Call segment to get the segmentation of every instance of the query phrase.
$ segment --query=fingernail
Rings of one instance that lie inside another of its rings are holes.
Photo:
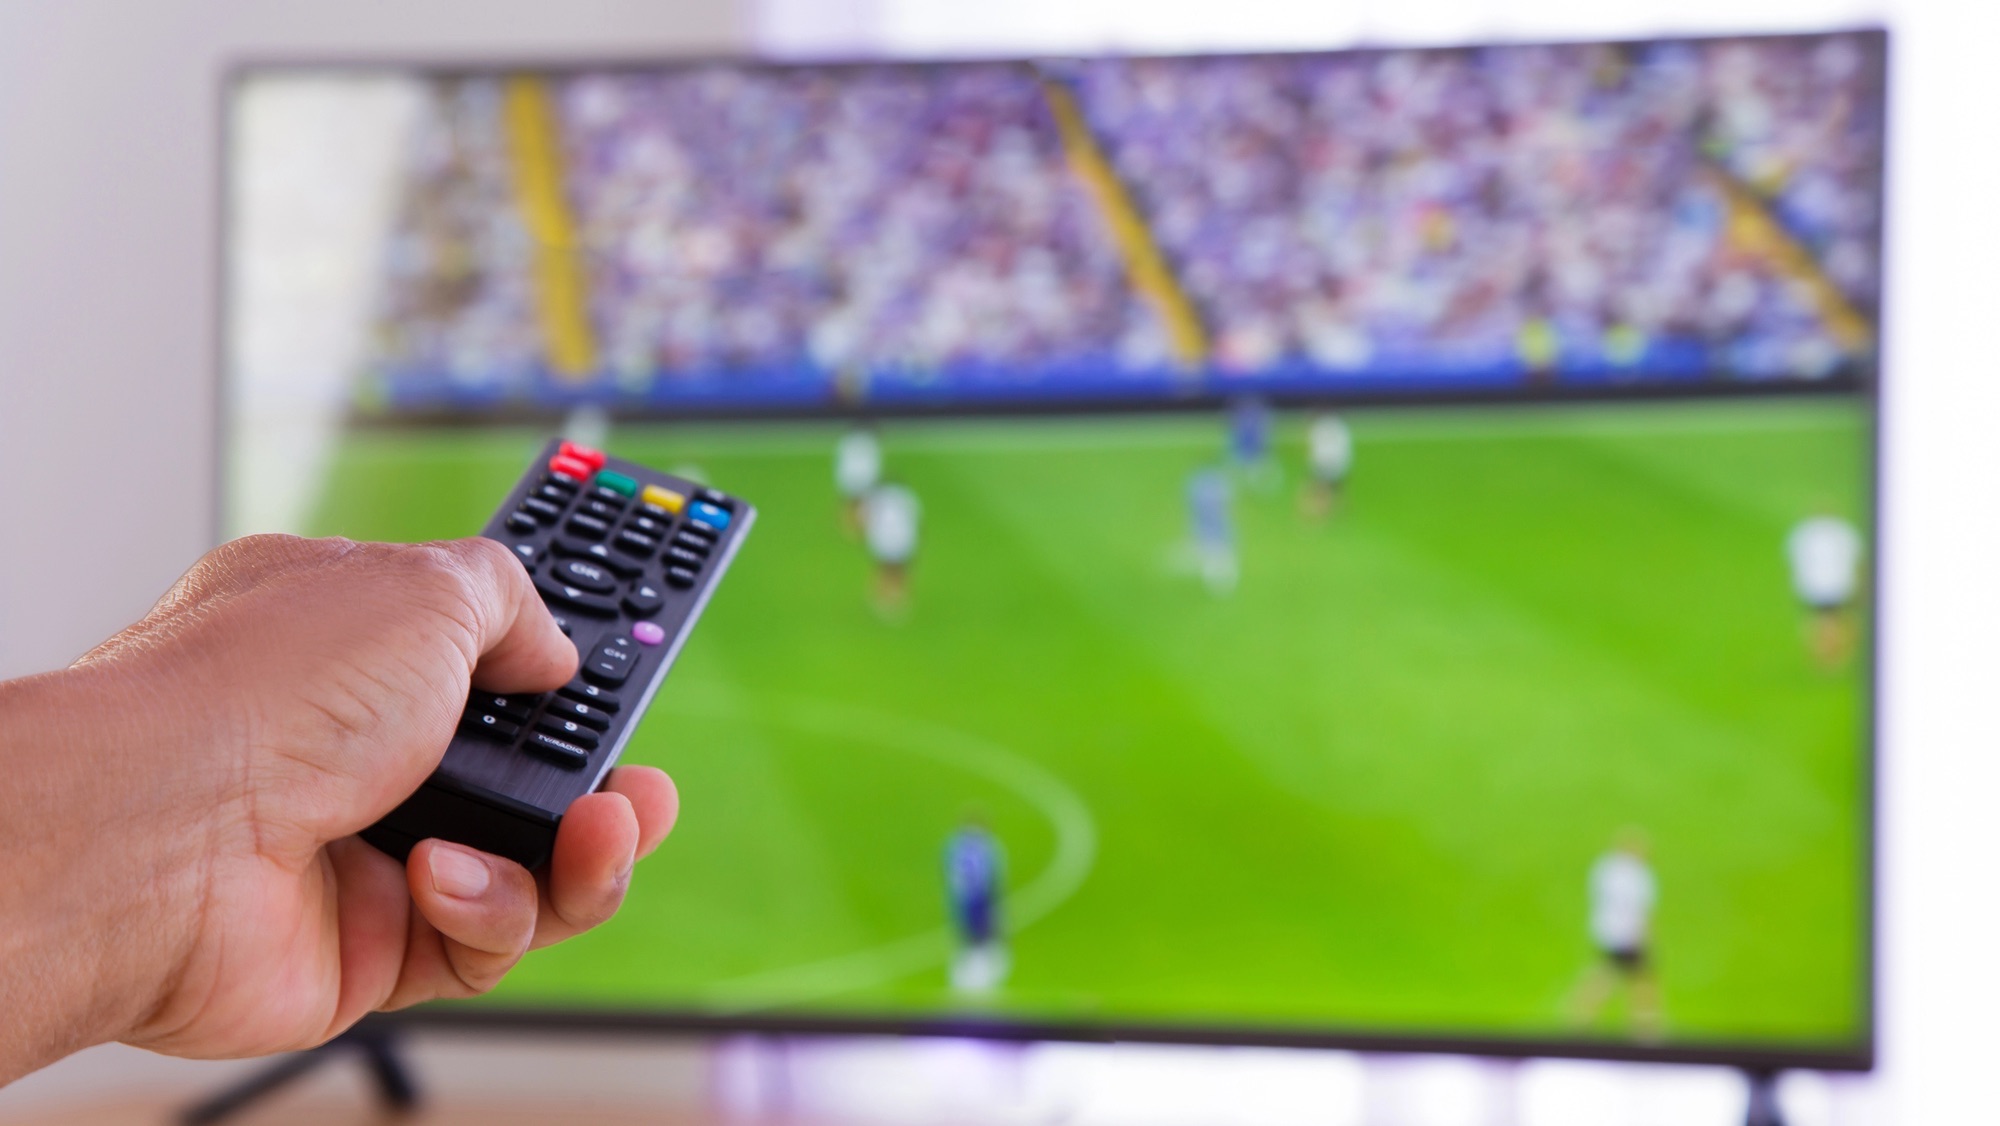
[[[483,894],[491,883],[492,874],[488,865],[480,858],[463,849],[443,844],[432,847],[430,854],[429,865],[434,887],[440,894],[461,899],[474,899]]]

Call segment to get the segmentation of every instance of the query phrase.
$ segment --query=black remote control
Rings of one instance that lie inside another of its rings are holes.
[[[360,836],[400,860],[425,837],[443,838],[536,867],[548,860],[561,817],[574,799],[597,790],[644,713],[756,516],[745,502],[564,440],[549,444],[482,533],[509,546],[528,570],[559,625],[577,644],[582,660],[578,677],[555,693],[505,697],[475,690],[440,766],[415,794]]]

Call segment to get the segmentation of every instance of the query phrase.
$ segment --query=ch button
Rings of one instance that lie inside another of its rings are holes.
[[[584,663],[583,673],[591,680],[607,687],[615,687],[624,683],[634,669],[639,651],[638,643],[628,637],[614,637],[598,647]]]

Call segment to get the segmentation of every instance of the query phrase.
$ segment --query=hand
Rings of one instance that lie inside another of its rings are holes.
[[[84,1044],[116,1039],[183,1056],[242,1056],[322,1043],[369,1012],[490,989],[529,949],[562,940],[608,919],[621,903],[633,864],[660,844],[677,814],[677,795],[664,773],[625,766],[566,812],[547,871],[538,879],[513,862],[433,839],[419,844],[403,866],[352,836],[410,795],[439,762],[472,684],[503,693],[553,690],[575,673],[578,657],[505,547],[482,539],[403,546],[259,535],[224,545],[200,561],[145,618],[63,672],[0,686],[0,752],[15,775],[0,784],[0,842],[25,878],[0,878],[0,920],[34,920],[0,937],[0,1011],[37,1017],[0,1030],[0,1083]]]

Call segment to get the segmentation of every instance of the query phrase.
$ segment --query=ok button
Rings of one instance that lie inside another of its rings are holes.
[[[590,561],[572,558],[561,560],[554,568],[554,578],[584,590],[600,593],[610,593],[616,589],[617,581],[607,569]]]

